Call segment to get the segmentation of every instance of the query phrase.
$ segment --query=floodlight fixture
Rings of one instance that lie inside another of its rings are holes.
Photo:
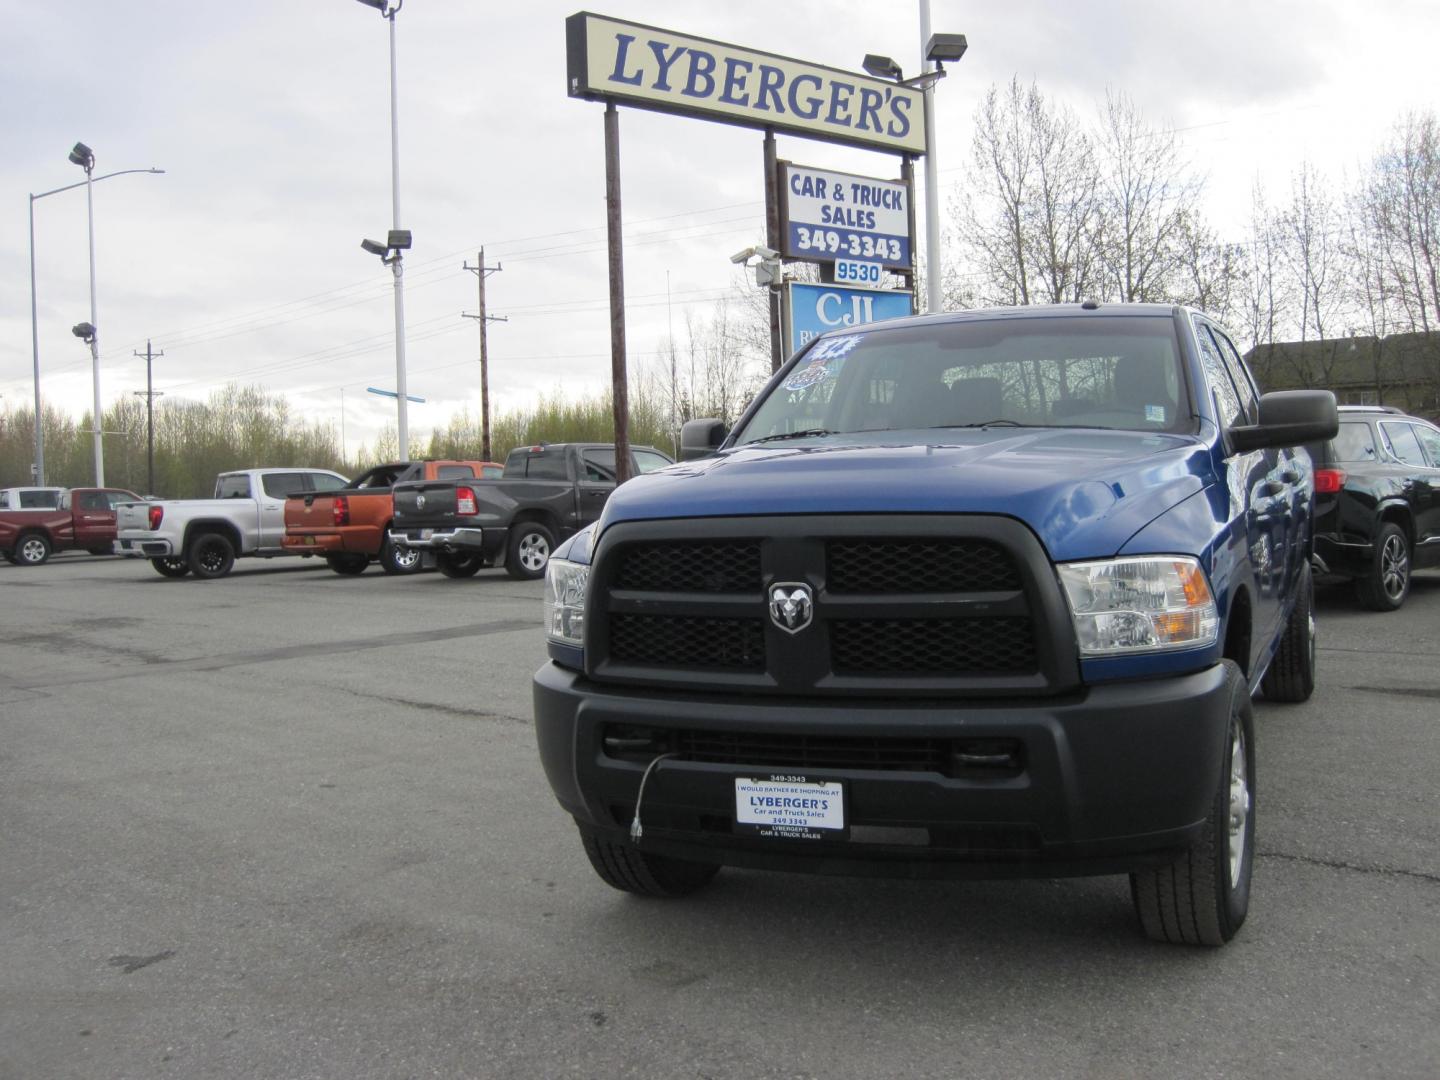
[[[926,44],[925,58],[938,64],[945,62],[954,62],[960,60],[968,49],[968,43],[965,34],[937,33],[931,35]]]
[[[92,150],[82,142],[77,142],[72,149],[68,156],[68,160],[80,166],[88,172],[93,168],[95,161],[95,156]]]
[[[388,255],[388,248],[383,243],[368,239],[363,239],[361,243],[362,250],[385,259]]]
[[[363,4],[380,12],[386,19],[393,19],[403,4],[403,0],[394,0],[393,7],[388,0],[358,0]]]
[[[901,67],[894,59],[888,56],[873,54],[866,54],[862,66],[866,72],[880,78],[890,78],[898,80],[901,78]]]
[[[410,249],[412,245],[412,234],[410,230],[393,229],[388,231],[387,242],[389,249],[396,251]]]
[[[87,345],[92,343],[96,337],[96,329],[90,322],[82,322],[72,327],[72,334],[78,338],[82,339]]]

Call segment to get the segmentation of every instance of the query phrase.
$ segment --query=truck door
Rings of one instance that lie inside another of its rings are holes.
[[[76,546],[85,549],[109,549],[115,537],[116,525],[116,514],[113,501],[134,499],[127,493],[98,490],[86,490],[75,493],[72,508],[72,519]]]
[[[1284,579],[1292,561],[1288,547],[1294,512],[1291,502],[1293,484],[1283,479],[1284,465],[1280,451],[1270,449],[1230,454],[1225,461],[1226,481],[1230,491],[1231,543],[1243,542],[1250,573],[1248,581],[1253,617],[1252,641],[1258,650],[1273,639],[1280,613]],[[1205,392],[1210,394],[1221,429],[1254,423],[1258,416],[1247,412],[1247,405],[1258,413],[1253,390],[1245,383],[1247,401],[1230,373],[1207,323],[1196,319],[1196,337],[1205,379]]]
[[[257,494],[259,529],[257,545],[260,550],[280,550],[285,531],[284,511],[286,498],[293,494],[302,493],[310,488],[305,472],[296,472],[267,474],[261,478],[261,489]]]
[[[582,528],[598,519],[609,496],[616,486],[615,475],[615,450],[608,448],[586,448],[581,455],[581,469],[577,484],[577,507],[578,519],[575,528]]]

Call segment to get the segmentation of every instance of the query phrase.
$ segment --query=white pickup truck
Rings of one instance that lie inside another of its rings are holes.
[[[266,468],[221,473],[217,477],[213,499],[169,500],[123,504],[117,508],[117,536],[113,550],[116,555],[149,559],[156,570],[166,577],[180,577],[191,573],[204,580],[228,575],[237,557],[273,557],[291,554],[281,546],[285,533],[284,510],[286,498],[293,494],[344,489],[350,481],[329,470],[294,468]]]

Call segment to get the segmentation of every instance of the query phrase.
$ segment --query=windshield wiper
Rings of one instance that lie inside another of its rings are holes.
[[[952,424],[933,425],[931,429],[963,429],[986,428],[996,426],[1001,426],[1021,428],[1044,426],[1021,423],[1010,419],[995,419],[980,423]]]
[[[740,445],[751,445],[773,441],[777,441],[816,436],[825,436],[841,434],[840,432],[819,428],[814,428],[773,434],[748,441]]]

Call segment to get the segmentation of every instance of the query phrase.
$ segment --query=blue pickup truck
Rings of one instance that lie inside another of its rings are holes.
[[[1205,314],[1179,306],[1086,304],[923,316],[846,329],[816,338],[775,375],[730,433],[714,420],[686,424],[681,463],[617,488],[599,521],[556,550],[546,574],[547,661],[533,682],[539,756],[560,805],[574,817],[594,871],[614,888],[651,896],[684,896],[708,882],[721,866],[881,876],[1128,874],[1140,925],[1155,940],[1218,946],[1231,939],[1248,912],[1255,828],[1255,740],[1250,697],[1302,702],[1313,690],[1316,655],[1311,583],[1313,476],[1301,444],[1334,436],[1335,399],[1324,390],[1260,394],[1229,336]]]

